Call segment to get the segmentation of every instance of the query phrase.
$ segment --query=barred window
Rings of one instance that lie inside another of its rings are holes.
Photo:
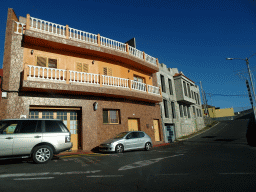
[[[103,75],[112,76],[112,68],[107,67],[103,67]]]
[[[89,69],[88,64],[82,63],[76,63],[76,71],[83,72],[84,72],[88,73]]]

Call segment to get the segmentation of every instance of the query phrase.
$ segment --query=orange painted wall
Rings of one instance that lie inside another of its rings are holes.
[[[59,69],[72,70],[76,71],[76,64],[77,62],[84,63],[88,64],[89,69],[89,73],[99,74],[103,74],[103,67],[107,67],[112,68],[112,76],[117,77],[124,78],[132,80],[134,76],[138,76],[144,78],[144,83],[151,85],[153,85],[152,83],[152,79],[151,74],[145,73],[142,72],[144,71],[140,71],[123,66],[120,64],[109,61],[94,60],[94,64],[92,64],[93,59],[81,58],[72,56],[64,55],[48,52],[33,49],[33,54],[30,53],[32,49],[26,48],[24,48],[23,68],[25,64],[32,65],[36,65],[36,57],[38,56],[49,57],[47,58],[57,59],[57,68]]]

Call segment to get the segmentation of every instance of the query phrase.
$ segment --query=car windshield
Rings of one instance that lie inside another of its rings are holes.
[[[129,132],[123,132],[119,134],[114,138],[117,139],[122,138]]]

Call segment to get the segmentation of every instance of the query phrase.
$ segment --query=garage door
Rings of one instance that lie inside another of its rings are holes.
[[[61,119],[70,131],[71,133],[71,140],[73,144],[73,146],[72,150],[78,150],[79,146],[79,132],[78,127],[79,123],[78,120],[78,111],[70,111],[60,110],[62,111],[56,110],[30,110],[29,118],[34,118],[53,119]]]

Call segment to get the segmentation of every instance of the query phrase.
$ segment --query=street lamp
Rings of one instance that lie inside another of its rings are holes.
[[[253,108],[255,120],[256,120],[256,116],[255,105],[256,99],[255,94],[254,87],[251,75],[251,72],[249,66],[249,59],[255,55],[256,55],[256,53],[252,55],[248,58],[243,59],[239,58],[226,58],[226,60],[234,60],[234,59],[238,60],[242,60],[246,61],[247,68],[248,70],[249,78],[252,89],[254,100],[254,104]]]

